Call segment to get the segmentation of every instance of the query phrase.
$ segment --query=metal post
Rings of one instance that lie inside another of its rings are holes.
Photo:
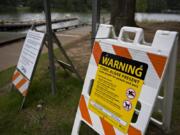
[[[92,0],[92,33],[91,38],[92,36],[91,44],[93,45],[95,37],[96,37],[97,27],[100,23],[100,10],[101,0]]]
[[[23,109],[25,101],[26,101],[26,96],[23,96],[23,101],[22,99],[21,105],[19,109],[20,112],[22,109]]]
[[[56,91],[56,80],[55,71],[54,56],[53,49],[52,30],[51,18],[50,9],[50,5],[49,0],[44,0],[44,7],[46,19],[46,37],[48,45],[48,49],[49,63],[51,75],[52,83],[51,87],[52,91],[53,96],[54,95]]]
[[[101,9],[101,0],[97,0],[97,23],[99,26],[100,22],[100,15],[101,11],[100,13]]]

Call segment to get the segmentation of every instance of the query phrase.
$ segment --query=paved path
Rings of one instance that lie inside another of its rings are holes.
[[[18,41],[16,40],[21,39],[27,35],[25,33],[17,32],[0,32],[0,46],[6,43],[10,43],[14,41]]]
[[[8,44],[4,46],[0,46],[0,71],[4,70],[8,68],[17,64],[20,53],[21,50],[24,42],[24,40],[22,40],[20,41]],[[71,44],[79,42],[81,40],[86,37],[90,34],[90,27],[88,26],[83,26],[85,27],[80,27],[78,28],[65,31],[61,32],[57,32],[56,34],[63,45]],[[47,50],[44,46],[43,51],[43,53],[47,52]]]

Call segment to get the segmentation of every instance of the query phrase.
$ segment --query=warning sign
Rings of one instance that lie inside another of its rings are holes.
[[[137,61],[119,56],[114,55],[109,53],[103,52],[101,56],[97,71],[95,80],[92,89],[89,102],[88,104],[88,108],[99,116],[105,119],[105,120],[124,133],[127,133],[135,108],[138,98],[139,97],[146,73],[148,66],[147,64]]]

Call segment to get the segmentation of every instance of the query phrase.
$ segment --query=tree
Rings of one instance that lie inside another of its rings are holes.
[[[137,12],[146,12],[147,10],[148,5],[147,4],[147,0],[137,0],[136,3],[136,8]]]
[[[32,11],[43,11],[44,9],[43,0],[29,0],[28,3],[28,4]]]
[[[176,10],[180,10],[180,0],[167,0],[167,5],[168,9]]]
[[[129,26],[134,26],[136,25],[134,17],[135,17],[134,12],[135,14],[136,0],[112,0],[111,3],[111,18],[110,23],[115,26],[115,30],[116,34],[118,34],[121,27],[126,25]]]
[[[167,1],[165,0],[148,0],[147,3],[148,5],[147,12],[157,12],[157,13],[162,11],[162,10],[166,9],[167,5]]]
[[[4,12],[9,11],[7,12],[12,12],[16,11],[16,7],[18,4],[18,0],[0,0],[0,12]]]

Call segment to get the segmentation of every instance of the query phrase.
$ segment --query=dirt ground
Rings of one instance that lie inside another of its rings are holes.
[[[175,31],[179,33],[180,35],[180,23],[178,22],[166,22],[162,23],[158,22],[160,23],[138,23],[138,25],[144,29],[145,33],[145,40],[148,42],[152,42],[154,35],[157,29],[158,30],[164,30]],[[176,62],[180,63],[180,54],[179,56],[180,50],[180,38],[179,36],[178,45],[178,58],[177,60],[179,60]]]
[[[84,76],[87,69],[88,64],[91,52],[91,44],[90,37],[87,38],[81,42],[77,43],[76,46],[73,44],[69,44],[66,48],[67,51],[69,56],[71,57],[74,62],[74,63],[81,74],[82,75]],[[149,42],[151,43],[155,34],[156,30],[163,30],[176,31],[180,33],[180,23],[174,22],[166,22],[164,23],[138,23],[138,26],[144,29],[145,35],[145,41]],[[180,48],[180,39],[179,37],[178,48],[178,63],[180,63],[180,54],[179,56]]]

